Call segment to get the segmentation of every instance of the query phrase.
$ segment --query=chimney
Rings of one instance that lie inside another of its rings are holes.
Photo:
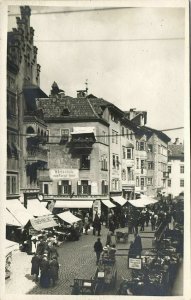
[[[175,145],[179,145],[180,143],[179,138],[175,138],[175,142],[174,143]]]
[[[131,120],[134,118],[135,114],[136,108],[134,108],[130,109],[129,113],[130,111],[129,118]]]

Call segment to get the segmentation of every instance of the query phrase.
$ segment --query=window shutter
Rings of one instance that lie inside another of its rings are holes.
[[[59,196],[62,192],[62,186],[58,184],[58,194]]]
[[[68,181],[68,185],[72,186],[71,185],[71,181]]]
[[[88,185],[88,194],[91,195],[91,185]]]
[[[82,191],[81,186],[81,181],[78,181],[77,184],[77,194],[80,195]]]

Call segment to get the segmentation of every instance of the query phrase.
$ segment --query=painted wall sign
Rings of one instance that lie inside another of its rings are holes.
[[[78,179],[79,177],[79,170],[77,169],[50,169],[49,171],[49,175],[52,180],[63,180]]]

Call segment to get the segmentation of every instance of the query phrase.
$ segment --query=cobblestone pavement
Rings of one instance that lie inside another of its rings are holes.
[[[39,285],[34,283],[30,274],[31,266],[31,258],[33,257],[21,252],[17,252],[13,254],[12,273],[11,278],[6,280],[6,294],[37,294],[60,295],[71,295],[71,286],[74,278],[80,278],[89,279],[95,274],[96,268],[96,257],[93,248],[94,243],[97,239],[97,237],[92,235],[92,231],[87,235],[82,235],[79,241],[71,242],[66,242],[58,248],[60,268],[59,280],[56,286],[45,289],[41,288]],[[112,290],[106,293],[114,296],[123,277],[129,279],[131,278],[131,270],[128,270],[127,265],[127,257],[128,251],[117,250],[117,254],[122,254],[127,256],[116,256],[117,272],[117,284],[115,290]],[[131,240],[133,240],[133,235],[129,235],[128,243],[125,244],[121,242],[116,245],[116,249],[127,249]],[[102,226],[101,239],[103,245],[105,245],[106,239],[106,235],[109,230]],[[146,238],[142,238],[143,248],[152,246],[152,239]],[[153,236],[153,234],[148,233],[145,232],[151,230],[149,226],[144,233],[141,233],[142,236]],[[124,228],[120,231],[127,231],[127,228]]]

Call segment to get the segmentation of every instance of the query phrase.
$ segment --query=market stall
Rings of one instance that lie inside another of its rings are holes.
[[[64,212],[56,215],[63,221],[62,229],[63,231],[63,239],[68,240],[78,240],[80,235],[81,235],[82,229],[83,227],[82,220],[74,215],[69,211],[66,211]],[[65,225],[65,223],[69,224],[70,225]]]

